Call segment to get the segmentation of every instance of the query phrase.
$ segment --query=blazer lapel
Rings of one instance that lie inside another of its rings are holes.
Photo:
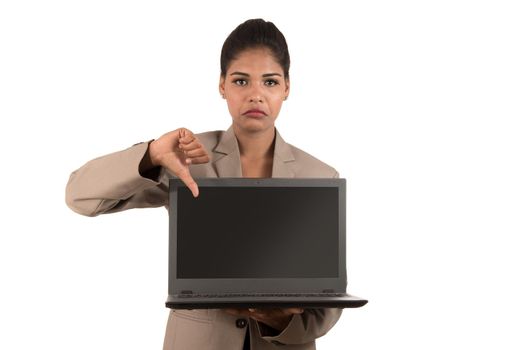
[[[218,177],[242,177],[240,154],[237,140],[232,126],[227,130],[223,135],[218,144],[213,151],[218,154],[214,163]],[[291,148],[282,138],[275,128],[276,135],[272,171],[272,177],[295,177],[294,172],[290,169],[289,163],[295,161]]]
[[[296,176],[292,170],[291,165],[295,160],[295,159],[290,146],[283,140],[277,129],[275,129],[276,135],[275,140],[275,144],[273,160],[272,175],[273,178],[292,178]]]
[[[214,152],[218,153],[217,157],[214,163],[218,177],[242,177],[241,163],[238,143],[232,125],[222,136],[218,144],[213,151]]]

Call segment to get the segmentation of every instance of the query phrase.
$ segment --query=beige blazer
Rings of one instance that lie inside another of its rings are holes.
[[[303,314],[294,315],[286,329],[278,333],[263,324],[251,319],[246,320],[229,314],[220,309],[194,310],[170,310],[164,342],[164,350],[241,350],[247,329],[251,333],[251,350],[291,349],[315,350],[315,339],[327,333],[339,319],[342,309],[332,309],[306,309]],[[171,175],[163,168],[156,179],[143,178],[137,169],[147,150],[149,144],[145,142],[134,145],[125,150],[94,159],[72,173],[66,188],[66,203],[74,211],[82,215],[91,216],[136,208],[168,206],[168,179]],[[212,131],[195,135],[208,151],[210,160],[207,164],[190,165],[190,172],[194,178],[205,177],[242,177],[239,147],[232,126],[226,131]],[[305,152],[285,142],[276,130],[272,177],[304,178],[311,177],[339,177],[336,170]]]

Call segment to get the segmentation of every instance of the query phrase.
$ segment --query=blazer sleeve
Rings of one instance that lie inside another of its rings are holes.
[[[342,309],[338,308],[321,308],[319,309],[304,309],[303,314],[295,314],[286,328],[278,334],[271,333],[275,331],[262,323],[257,321],[256,323],[259,334],[263,339],[276,345],[284,344],[291,345],[304,344],[312,342],[316,339],[324,335],[333,327],[340,317],[342,313]]]
[[[66,203],[73,211],[86,216],[96,216],[100,214],[121,211],[133,208],[157,207],[167,205],[168,197],[168,188],[160,180],[164,172],[163,168],[156,177],[148,178],[142,176],[139,172],[139,166],[148,149],[149,142],[145,142],[134,145],[130,148],[91,160],[71,174],[66,187]]]

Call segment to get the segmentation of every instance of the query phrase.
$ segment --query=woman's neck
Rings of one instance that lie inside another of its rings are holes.
[[[266,131],[254,133],[244,133],[241,131],[235,129],[235,134],[237,138],[241,157],[251,160],[261,160],[266,158],[273,157],[274,145],[274,141],[276,132],[274,127]]]

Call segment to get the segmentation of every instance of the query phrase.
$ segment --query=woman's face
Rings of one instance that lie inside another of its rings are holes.
[[[229,111],[232,117],[235,126],[246,132],[258,132],[273,129],[275,121],[280,111],[282,103],[289,93],[289,81],[284,78],[284,73],[282,68],[272,55],[270,50],[266,48],[258,48],[254,49],[248,49],[240,53],[236,59],[231,62],[225,76],[220,78],[219,91],[227,101]]]

